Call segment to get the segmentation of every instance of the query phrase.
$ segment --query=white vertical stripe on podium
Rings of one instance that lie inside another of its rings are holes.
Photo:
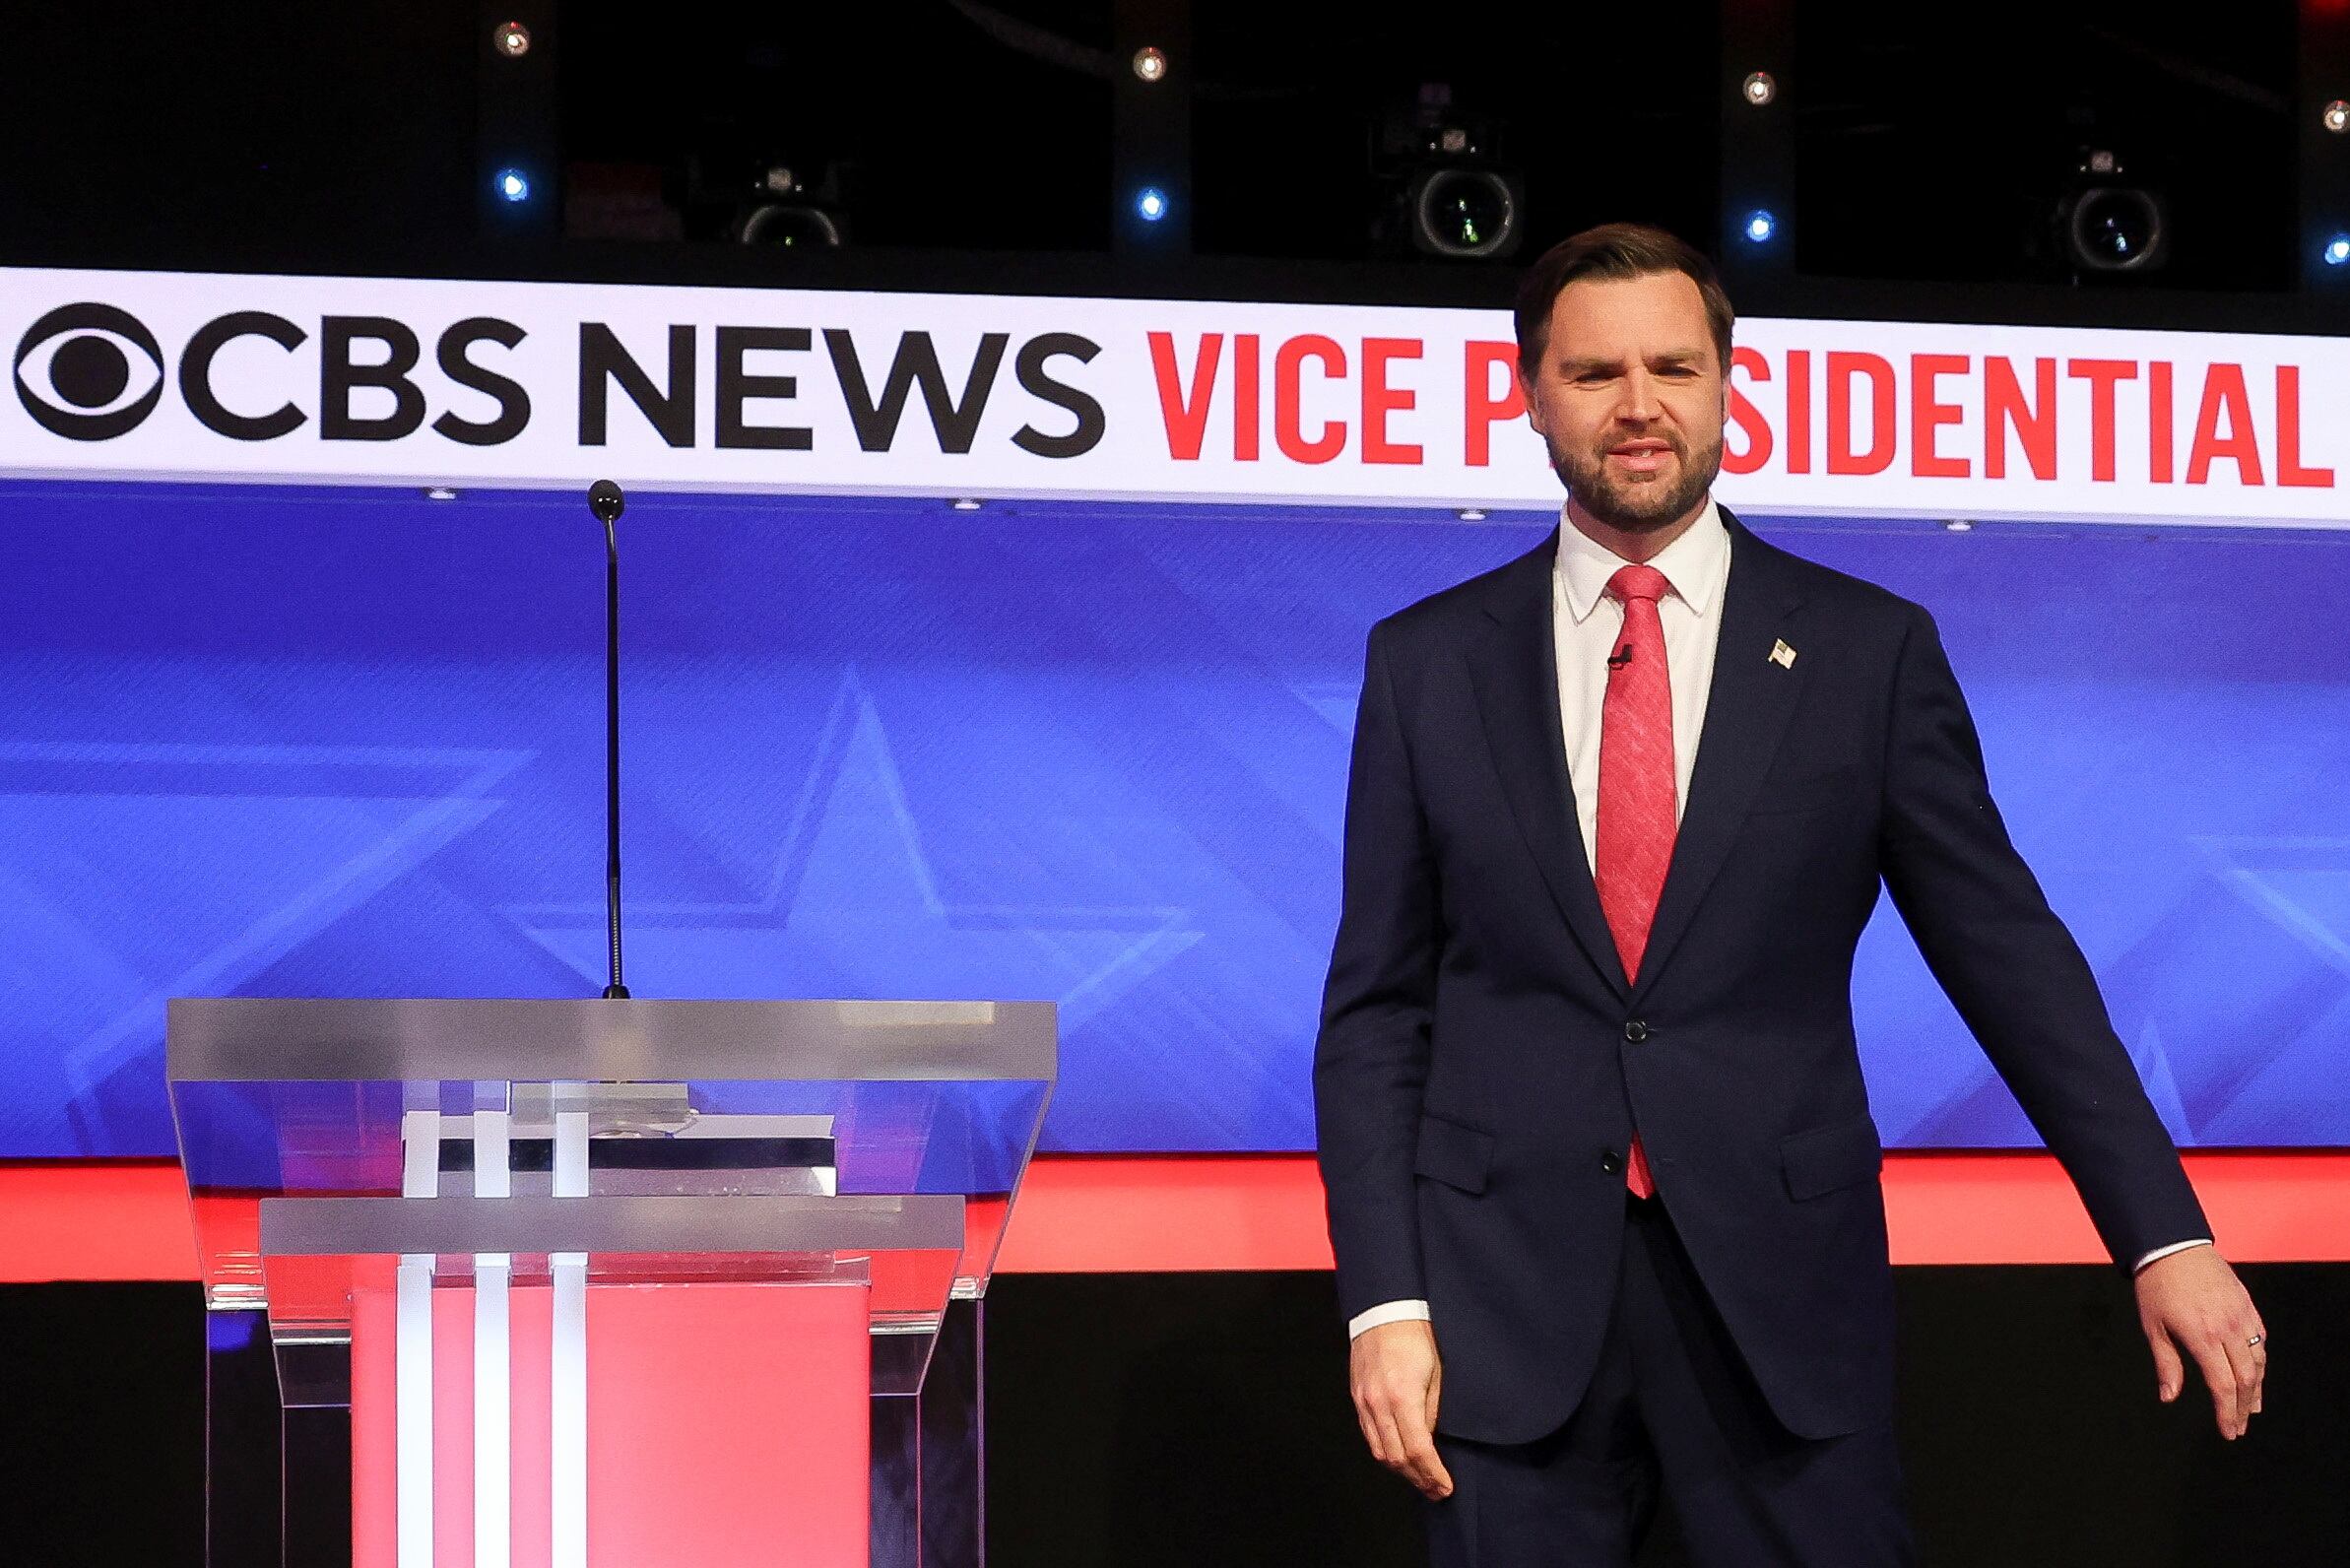
[[[552,1568],[587,1568],[587,1391],[586,1311],[587,1254],[558,1252],[551,1257],[553,1306],[551,1440]],[[586,1197],[589,1193],[588,1117],[584,1111],[558,1111],[554,1119],[553,1197]]]
[[[511,1254],[490,1253],[475,1256],[474,1412],[474,1568],[507,1568],[511,1560],[511,1362],[509,1333]],[[476,1107],[472,1115],[474,1193],[475,1199],[504,1199],[512,1197],[509,1112]]]
[[[403,1255],[397,1267],[395,1317],[395,1431],[397,1568],[431,1568],[434,1560],[432,1255]],[[440,1118],[438,1110],[409,1110],[403,1114],[403,1198],[430,1198],[438,1196]]]

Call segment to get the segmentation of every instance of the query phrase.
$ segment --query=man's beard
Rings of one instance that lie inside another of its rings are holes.
[[[1674,435],[1659,434],[1651,438],[1666,441],[1676,454],[1675,479],[1668,481],[1662,476],[1625,482],[1611,479],[1606,469],[1607,453],[1602,449],[1593,459],[1552,447],[1553,466],[1571,496],[1594,520],[1628,534],[1645,534],[1666,527],[1698,506],[1719,475],[1724,449],[1721,435],[1692,456]]]

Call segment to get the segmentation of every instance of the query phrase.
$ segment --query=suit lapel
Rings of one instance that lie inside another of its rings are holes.
[[[1470,674],[1485,735],[1510,810],[1559,911],[1597,969],[1619,998],[1630,989],[1600,906],[1586,852],[1568,772],[1557,686],[1551,575],[1557,540],[1555,531],[1543,545],[1500,572],[1485,612],[1494,623],[1469,655]]]
[[[1784,735],[1809,665],[1782,668],[1769,657],[1803,594],[1780,558],[1722,507],[1731,551],[1711,688],[1690,789],[1637,985],[1628,982],[1597,893],[1568,771],[1557,687],[1552,584],[1557,534],[1499,573],[1485,611],[1493,623],[1469,658],[1483,730],[1513,817],[1562,916],[1601,978],[1629,1008],[1647,996],[1730,849]]]
[[[1781,558],[1723,507],[1721,516],[1731,537],[1731,554],[1712,682],[1692,777],[1665,882],[1629,1004],[1636,1007],[1653,987],[1734,842],[1787,728],[1809,666],[1799,659],[1785,669],[1769,657],[1804,595]]]

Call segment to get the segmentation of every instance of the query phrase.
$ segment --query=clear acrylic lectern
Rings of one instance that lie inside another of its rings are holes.
[[[986,1284],[1056,1077],[1056,1024],[1049,1003],[223,1000],[174,1000],[167,1024],[170,1092],[195,1216],[209,1318],[208,1544],[210,1568],[322,1562],[373,1568],[666,1568],[667,1563],[974,1568],[983,1562],[980,1334]]]

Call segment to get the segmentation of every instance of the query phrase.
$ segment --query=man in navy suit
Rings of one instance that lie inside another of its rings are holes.
[[[1342,913],[1331,962],[1315,1070],[1319,1147],[1359,1421],[1373,1453],[1423,1491],[1436,1568],[1625,1564],[1665,1494],[1698,1560],[1715,1568],[1879,1568],[1913,1559],[1893,1434],[1893,1303],[1877,1139],[1859,1065],[1850,1003],[1853,952],[1883,883],[1941,985],[2074,1183],[2115,1264],[2130,1272],[2164,1401],[2178,1397],[2191,1355],[2231,1439],[2260,1407],[2265,1336],[2114,1031],[2087,962],[2006,835],[1966,704],[1925,608],[1764,543],[1711,498],[1727,415],[1731,310],[1705,259],[1663,231],[1618,224],[1562,242],[1529,270],[1516,307],[1521,387],[1567,492],[1561,529],[1531,554],[1385,619],[1370,633],[1346,808]]]

